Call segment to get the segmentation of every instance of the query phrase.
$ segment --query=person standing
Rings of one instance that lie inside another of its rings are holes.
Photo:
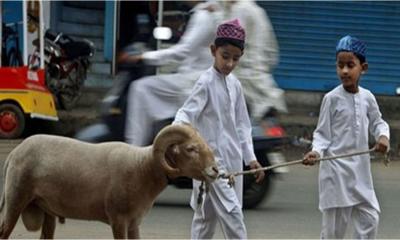
[[[235,1],[227,1],[225,4],[225,19],[238,18],[246,31],[246,50],[243,55],[240,62],[234,72],[241,82],[243,87],[246,99],[250,108],[251,115],[254,119],[259,120],[267,114],[275,110],[286,113],[287,109],[283,90],[278,87],[272,74],[274,69],[279,62],[279,47],[273,27],[264,9],[259,6],[254,0],[239,0]]]
[[[353,36],[346,36],[340,39],[336,47],[336,69],[338,77],[342,83],[324,96],[321,106],[321,110],[317,127],[313,135],[312,150],[304,156],[303,165],[315,165],[315,159],[325,156],[331,156],[348,153],[355,149],[362,151],[368,150],[369,132],[376,140],[375,150],[384,153],[388,152],[390,134],[388,125],[382,118],[379,107],[373,94],[368,90],[360,86],[361,76],[366,73],[368,66],[366,59],[366,44]],[[347,226],[351,220],[353,222],[355,239],[372,239],[376,238],[379,220],[380,207],[374,189],[371,173],[370,158],[369,154],[365,154],[331,161],[324,161],[320,163],[319,178],[319,208],[322,213],[322,222],[321,239],[328,239],[344,238]]]
[[[251,132],[251,126],[241,85],[238,79],[231,73],[238,63],[244,51],[245,32],[237,19],[222,24],[218,27],[216,39],[211,47],[211,51],[214,58],[214,65],[203,73],[195,85],[191,94],[184,104],[178,111],[175,118],[174,124],[188,123],[197,128],[213,151],[217,162],[218,169],[220,173],[243,171],[243,161],[252,169],[262,168],[254,153]],[[201,185],[200,181],[193,180],[193,188],[191,200],[191,205],[194,210],[191,232],[191,239],[208,239],[213,237],[217,223],[221,224],[224,236],[228,239],[247,239],[247,232],[244,222],[242,210],[242,197],[243,193],[242,176],[237,176],[234,187],[229,187],[227,179],[218,179],[209,185],[208,192],[203,195],[199,189]],[[255,173],[256,182],[261,182],[264,177],[264,171]],[[199,193],[202,201],[198,203]]]
[[[215,37],[215,33],[222,16],[219,4],[214,2],[188,1],[183,3],[194,6],[191,11],[191,16],[185,31],[179,42],[169,48],[155,51],[146,52],[141,55],[137,55],[129,56],[125,55],[120,58],[120,61],[130,62],[134,63],[141,60],[146,64],[160,66],[175,62],[180,62],[177,74],[161,74],[142,78],[133,82],[130,87],[128,97],[125,137],[126,142],[139,146],[143,146],[151,143],[153,131],[153,126],[155,122],[173,117],[188,95],[195,82],[203,71],[212,65],[212,57],[208,50],[210,45]]]

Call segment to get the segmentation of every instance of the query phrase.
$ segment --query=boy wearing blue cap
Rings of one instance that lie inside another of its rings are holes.
[[[342,84],[325,95],[322,102],[318,124],[313,136],[313,149],[304,156],[303,165],[315,165],[315,159],[322,157],[343,154],[357,150],[368,150],[368,132],[376,139],[375,149],[379,152],[387,152],[389,147],[389,126],[382,118],[378,105],[374,96],[370,91],[359,86],[360,77],[368,70],[365,53],[366,47],[365,43],[354,37],[346,36],[339,40],[336,49],[336,66],[337,74]],[[365,154],[331,161],[324,161],[320,163],[319,180],[319,208],[322,213],[322,226],[321,235],[322,239],[344,238],[347,226],[351,220],[354,227],[354,239],[372,239],[376,237],[379,220],[380,207],[374,190],[370,167],[370,154]]]

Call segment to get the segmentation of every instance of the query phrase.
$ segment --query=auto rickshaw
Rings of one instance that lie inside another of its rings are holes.
[[[45,80],[45,75],[43,57],[39,68],[34,69],[30,69],[28,62],[28,41],[24,39],[23,53],[24,57],[22,62],[15,65],[10,64],[11,60],[4,63],[0,62],[0,139],[10,139],[19,138],[24,132],[27,126],[28,119],[32,118],[36,118],[54,121],[58,120],[57,112],[53,96],[46,87]],[[2,24],[2,17],[0,17],[0,23],[1,29],[0,33],[2,40],[1,45],[8,45],[7,36],[4,36],[3,26],[7,26],[7,24]],[[23,14],[27,14],[29,10],[27,2],[23,0],[22,9],[14,8],[14,11],[22,10]],[[27,29],[28,23],[23,20],[22,22],[23,30],[23,38],[29,38]],[[7,55],[10,46],[2,46],[0,52],[4,61],[3,56]],[[30,33],[36,36],[43,36],[42,29],[39,23],[39,27],[35,30],[38,32]],[[0,16],[4,16],[3,13],[2,2],[0,2]],[[39,5],[38,11],[40,15],[41,10]],[[40,55],[43,56],[43,50]],[[22,19],[29,19],[25,17]],[[18,51],[21,49],[15,49]]]
[[[7,138],[11,139],[20,137],[25,130],[27,118],[37,118],[56,121],[58,120],[57,113],[54,101],[53,96],[48,90],[45,85],[44,78],[44,70],[34,71],[30,71],[27,66],[23,67],[0,67],[0,138]]]

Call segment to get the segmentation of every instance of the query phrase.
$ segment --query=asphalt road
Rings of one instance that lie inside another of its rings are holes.
[[[249,238],[266,239],[282,239],[312,239],[319,238],[321,215],[317,208],[318,204],[317,179],[318,167],[307,167],[300,165],[290,167],[290,172],[276,180],[273,193],[259,208],[245,211],[245,220],[248,230]],[[154,239],[159,238],[167,239],[190,238],[190,230],[192,211],[188,204],[190,194],[190,190],[179,190],[169,186],[158,198],[156,204],[147,216],[141,226],[141,237]],[[400,198],[400,161],[393,161],[388,168],[377,160],[373,160],[372,168],[376,190],[382,209],[378,239],[400,239],[400,224],[398,220],[400,212],[399,202]],[[107,224],[91,221],[82,221],[67,219],[65,224],[58,224],[56,230],[56,237],[72,239],[103,239],[112,238],[111,230]],[[13,238],[39,238],[40,232],[28,232],[19,221],[11,236]],[[15,144],[15,142],[5,142],[0,142],[0,160],[4,160],[7,154]],[[218,231],[214,238],[223,238],[222,232]],[[347,237],[351,237],[351,227],[350,225]],[[288,157],[292,158],[297,154],[289,153]]]

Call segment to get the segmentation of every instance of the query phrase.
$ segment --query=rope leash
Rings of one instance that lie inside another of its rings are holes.
[[[253,174],[257,172],[263,171],[267,171],[273,169],[281,167],[293,165],[302,163],[304,159],[300,159],[298,160],[291,161],[289,162],[281,163],[261,168],[253,169],[249,170],[230,173],[227,173],[221,174],[217,177],[220,178],[229,179],[228,184],[233,187],[235,181],[234,179],[236,176],[249,174]],[[372,148],[368,150],[361,151],[345,154],[320,158],[316,159],[315,162],[317,162],[329,160],[333,160],[338,158],[342,158],[366,154],[375,151],[375,147]],[[385,161],[384,162],[386,166],[389,161],[386,155]]]

